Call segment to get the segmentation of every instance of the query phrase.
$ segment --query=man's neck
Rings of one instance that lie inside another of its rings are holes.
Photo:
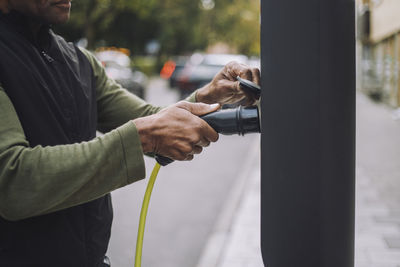
[[[33,34],[36,36],[39,31],[43,25],[43,23],[37,21],[32,19],[29,19],[28,22],[28,26]]]

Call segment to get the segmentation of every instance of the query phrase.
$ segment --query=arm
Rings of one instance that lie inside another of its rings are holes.
[[[201,152],[203,147],[218,139],[214,130],[207,124],[197,117],[216,110],[220,106],[209,106],[197,104],[193,106],[189,103],[180,102],[160,112],[160,108],[153,107],[142,100],[132,95],[126,96],[127,92],[123,90],[111,79],[107,78],[103,67],[88,51],[82,50],[92,63],[98,87],[103,88],[113,88],[109,90],[100,90],[99,107],[100,122],[104,124],[102,118],[114,117],[112,121],[118,121],[121,117],[123,122],[132,118],[138,130],[143,151],[149,154],[156,153],[177,160],[193,160],[193,155]],[[256,99],[250,94],[242,90],[236,80],[237,76],[259,83],[259,70],[235,62],[231,62],[215,77],[212,82],[195,92],[185,100],[192,102],[201,102],[209,104],[216,103],[225,104],[245,100],[248,105],[254,103]],[[101,110],[106,110],[103,115],[101,117]]]
[[[239,82],[236,77],[239,76],[242,78],[255,82],[256,84],[260,84],[260,73],[259,69],[250,67],[246,65],[234,62],[230,62],[216,75],[210,83],[197,90],[196,95],[196,100],[205,103],[218,103],[222,105],[227,104],[233,104],[239,102],[243,105],[253,105],[259,97],[255,96],[252,92],[248,92],[242,89]]]
[[[84,49],[81,49],[91,63],[94,73],[97,91],[98,119],[98,129],[102,132],[107,132],[131,120],[141,117],[143,117],[154,114],[160,111],[162,107],[156,107],[149,104],[140,98],[128,92],[112,79],[107,77],[104,68],[98,60],[88,51]]]
[[[151,115],[161,111],[162,107],[153,106],[146,102],[142,99],[128,92],[112,79],[107,77],[105,70],[101,63],[95,58],[93,54],[84,48],[80,48],[88,59],[92,66],[95,78],[97,90],[97,100],[99,121],[98,119],[99,126],[98,127],[101,132],[106,132],[117,127],[130,120]],[[184,100],[192,103],[197,102],[196,96],[197,91]]]
[[[142,151],[137,130],[133,122],[129,122],[106,134],[91,141],[77,144],[48,147],[30,147],[11,102],[4,91],[0,88],[0,216],[9,220],[18,220],[47,213],[77,205],[98,198],[111,191],[145,177],[145,170]]]

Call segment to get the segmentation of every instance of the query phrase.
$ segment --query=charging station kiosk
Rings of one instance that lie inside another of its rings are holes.
[[[262,109],[261,202],[261,245],[264,264],[269,267],[354,267],[355,159],[355,0],[261,0],[261,31]]]

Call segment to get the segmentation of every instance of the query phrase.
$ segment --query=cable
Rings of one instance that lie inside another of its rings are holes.
[[[146,220],[147,213],[151,195],[160,167],[160,163],[156,163],[151,174],[147,187],[143,201],[140,217],[138,232],[137,239],[136,248],[135,263],[135,267],[141,267],[141,261],[143,244],[143,240]]]
[[[246,133],[261,133],[259,114],[258,106],[244,108],[240,107],[236,109],[231,109],[210,113],[200,117],[205,121],[220,134],[230,135],[236,133],[243,136]],[[156,163],[151,174],[144,197],[141,211],[137,238],[135,260],[135,267],[141,267],[141,259],[142,255],[143,241],[146,219],[149,204],[152,191],[161,165],[165,166],[173,162],[174,160],[168,158],[160,155],[155,155]],[[256,84],[250,81],[237,77],[242,88],[249,90],[259,98],[261,94],[261,88]]]

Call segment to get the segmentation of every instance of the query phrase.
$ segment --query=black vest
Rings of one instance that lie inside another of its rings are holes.
[[[95,83],[92,67],[83,53],[76,47],[55,34],[46,26],[35,36],[26,28],[26,18],[20,14],[13,12],[7,15],[0,14],[0,82],[15,108],[30,146],[50,146],[76,143],[93,139],[96,133],[97,113]],[[109,239],[112,219],[112,209],[110,196],[108,195],[94,201],[57,212],[16,222],[10,222],[0,217],[0,267],[18,266],[63,266],[74,267],[99,266],[106,252]]]

